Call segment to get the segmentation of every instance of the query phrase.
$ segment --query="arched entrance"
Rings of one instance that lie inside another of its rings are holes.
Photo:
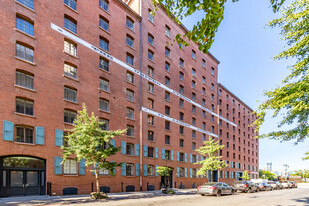
[[[6,156],[4,157],[0,157],[0,197],[11,196],[41,195],[45,195],[46,187],[46,161],[43,159],[27,156]]]

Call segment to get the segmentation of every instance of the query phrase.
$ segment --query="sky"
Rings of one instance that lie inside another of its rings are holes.
[[[219,82],[221,83],[253,109],[256,109],[261,102],[265,99],[262,92],[275,88],[289,73],[288,66],[293,64],[294,60],[274,60],[273,57],[282,51],[286,45],[281,36],[279,28],[271,28],[265,25],[273,19],[279,17],[280,13],[273,13],[269,1],[240,0],[234,3],[229,0],[225,8],[224,18],[216,34],[215,39],[210,51],[220,62],[219,67]],[[309,141],[303,142],[296,145],[291,141],[282,143],[277,140],[261,139],[259,149],[259,167],[266,169],[266,162],[272,162],[273,171],[282,171],[283,164],[289,165],[289,170],[309,169],[309,160],[305,161],[301,160],[305,152],[309,151]],[[268,115],[265,123],[260,130],[260,134],[278,130],[277,125],[278,120],[272,118]],[[182,23],[190,30],[195,22],[203,18],[203,13],[196,13],[190,17],[185,19]]]

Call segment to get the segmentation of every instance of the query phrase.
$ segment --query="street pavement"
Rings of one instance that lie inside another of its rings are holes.
[[[233,196],[229,195],[225,195],[220,197],[210,196],[201,196],[195,193],[195,189],[177,190],[177,195],[163,195],[160,191],[127,193],[117,193],[109,194],[110,199],[104,200],[92,200],[87,196],[56,196],[52,197],[46,196],[26,197],[4,198],[0,199],[0,205],[14,205],[18,206],[41,205],[55,206],[56,205],[71,205],[78,206],[80,205],[103,206],[172,206],[176,205],[178,206],[193,206],[197,205],[218,206],[242,206],[240,205],[249,206],[292,206],[296,205],[309,206],[309,184],[299,184],[299,187],[295,189],[288,189],[254,193],[246,194],[248,193],[237,193]]]

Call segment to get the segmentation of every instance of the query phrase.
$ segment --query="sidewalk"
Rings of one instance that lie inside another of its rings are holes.
[[[135,192],[113,193],[108,193],[109,198],[106,200],[94,200],[89,198],[89,195],[85,195],[63,196],[30,196],[16,197],[0,198],[0,206],[8,205],[12,206],[13,205],[23,206],[34,205],[61,205],[79,203],[88,203],[98,201],[114,201],[128,199],[134,199],[151,198],[161,196],[169,196],[171,195],[164,194],[160,191],[146,191],[144,192]],[[173,189],[176,191],[176,195],[187,195],[196,193],[196,189]]]

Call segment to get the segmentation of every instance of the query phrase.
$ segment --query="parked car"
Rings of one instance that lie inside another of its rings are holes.
[[[207,194],[212,195],[220,196],[224,194],[229,194],[233,195],[235,191],[234,188],[229,185],[225,183],[219,182],[215,182],[211,183],[206,183],[202,185],[197,188],[197,193],[202,195],[203,196]]]
[[[234,182],[233,182],[231,186],[235,189],[235,193],[236,191],[240,191],[250,193],[253,191],[254,191],[258,192],[259,190],[258,186],[254,183],[250,181],[236,181]]]
[[[290,182],[286,181],[281,181],[281,183],[284,189],[285,188],[292,188],[292,184]]]
[[[273,189],[272,185],[269,184],[265,182],[261,183],[259,185],[259,190],[262,191],[272,191]]]
[[[278,184],[274,181],[268,181],[268,184],[271,185],[272,188],[275,189],[279,189]]]
[[[293,181],[288,182],[291,184],[291,188],[297,188],[297,184]]]
[[[278,189],[283,189],[283,185],[278,181],[276,181],[277,186],[278,184]]]

